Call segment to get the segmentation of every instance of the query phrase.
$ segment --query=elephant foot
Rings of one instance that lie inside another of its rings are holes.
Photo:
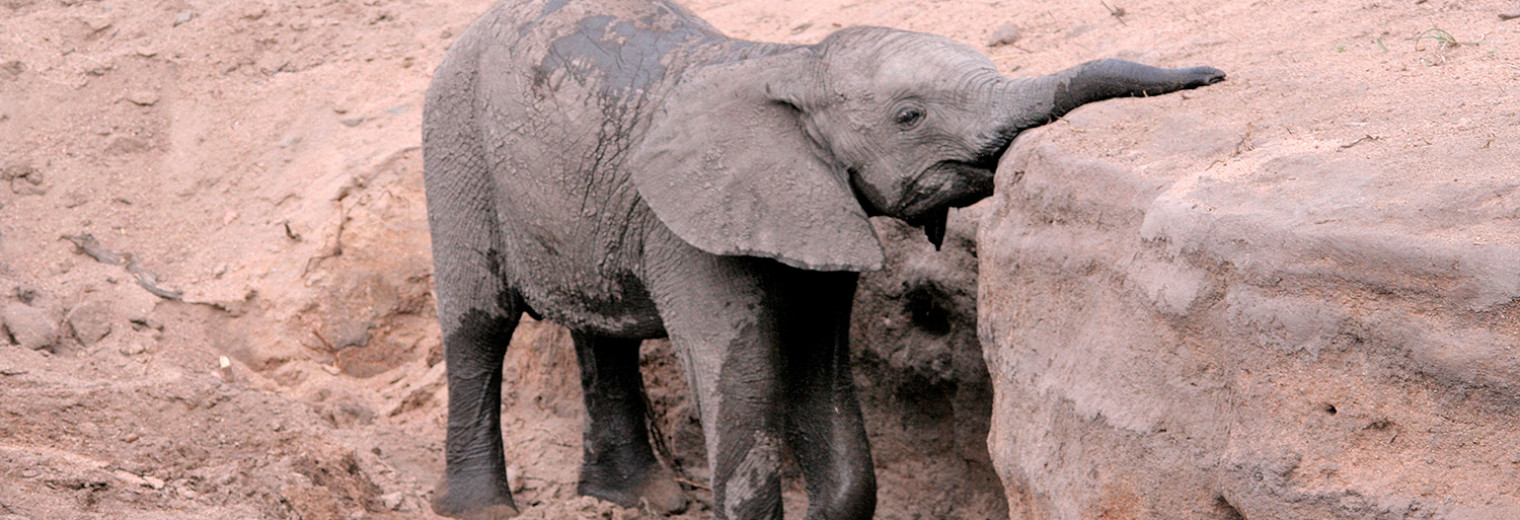
[[[611,472],[601,471],[594,467],[586,466],[582,468],[582,477],[577,489],[580,494],[597,498],[625,507],[638,507],[645,504],[652,511],[668,515],[684,512],[688,505],[688,498],[675,479],[673,472],[656,462],[633,478],[619,479],[611,476]]]
[[[451,486],[446,477],[437,484],[431,504],[433,511],[438,515],[467,520],[504,520],[515,517],[519,514],[511,495],[504,484],[495,482],[491,479],[482,478],[483,484],[475,483]]]

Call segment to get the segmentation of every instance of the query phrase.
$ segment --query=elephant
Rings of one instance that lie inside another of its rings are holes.
[[[849,364],[849,324],[858,275],[882,267],[885,255],[868,219],[889,216],[919,227],[938,248],[949,211],[989,197],[998,160],[1019,132],[1049,123],[1080,105],[1114,97],[1154,96],[1222,81],[1225,73],[1210,67],[1168,69],[1111,59],[1088,62],[1042,78],[1006,78],[982,52],[944,37],[878,27],[846,27],[809,46],[730,39],[691,13],[665,0],[530,0],[497,3],[457,37],[438,66],[426,94],[423,122],[424,176],[448,394],[444,474],[431,502],[436,513],[459,518],[506,518],[518,513],[507,479],[500,416],[503,355],[523,314],[570,329],[584,390],[583,458],[577,492],[627,506],[641,504],[666,513],[682,512],[690,500],[651,450],[637,349],[644,339],[669,337],[692,389],[707,452],[716,519],[781,519],[780,464],[789,453],[803,474],[810,519],[869,519],[875,508],[875,474]]]

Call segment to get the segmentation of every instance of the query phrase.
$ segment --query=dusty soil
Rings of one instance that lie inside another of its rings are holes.
[[[444,398],[437,326],[433,321],[419,144],[422,90],[451,39],[491,3],[485,0],[248,1],[0,0],[0,304],[8,333],[0,337],[0,518],[434,518],[425,504],[441,466]],[[1474,98],[1444,97],[1441,82],[1388,80],[1366,87],[1362,113],[1424,131],[1393,137],[1360,116],[1307,129],[1338,138],[1346,148],[1460,141],[1468,149],[1487,148],[1485,125],[1515,125],[1515,22],[1495,16],[1520,10],[1513,2],[1325,2],[1319,12],[1257,3],[1152,1],[1097,2],[701,1],[687,5],[735,37],[809,43],[844,25],[873,24],[942,34],[985,49],[1006,72],[1044,74],[1090,58],[1120,57],[1176,66],[1210,63],[1230,71],[1233,90],[1290,80],[1312,90],[1318,78],[1393,69],[1406,77],[1442,77]],[[579,454],[580,398],[568,335],[553,325],[522,326],[509,353],[504,423],[524,518],[630,518],[644,515],[574,495]],[[868,414],[882,480],[880,518],[988,518],[1004,510],[997,483],[963,481],[919,450],[953,440],[923,434],[948,416],[914,403],[919,390],[945,392],[934,384],[910,381],[867,392]],[[701,441],[664,343],[650,342],[644,360],[668,451],[702,493]],[[1287,89],[1270,89],[1240,110],[1317,121]],[[1236,147],[1249,148],[1298,127],[1246,127]],[[1232,61],[1274,55],[1272,74],[1231,69]],[[1115,142],[1144,142],[1143,135],[1118,135]],[[794,483],[788,507],[802,504]],[[975,454],[949,463],[976,465]]]

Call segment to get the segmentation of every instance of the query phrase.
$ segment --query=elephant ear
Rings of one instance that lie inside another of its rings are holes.
[[[636,189],[662,223],[685,241],[707,253],[773,258],[790,266],[807,269],[863,271],[881,269],[884,255],[880,242],[851,189],[845,172],[832,164],[826,151],[808,135],[797,93],[809,87],[804,79],[811,57],[804,48],[785,53],[689,70],[653,117],[641,145],[634,150],[629,162]]]

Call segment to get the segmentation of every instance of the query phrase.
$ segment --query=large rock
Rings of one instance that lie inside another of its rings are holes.
[[[1238,119],[1206,122],[1183,100],[1114,101],[1071,114],[1067,123],[1023,135],[1001,164],[992,212],[979,228],[979,328],[996,394],[990,448],[1016,519],[1205,518],[1215,519],[1424,518],[1520,518],[1520,257],[1520,206],[1511,155],[1475,153],[1443,155],[1394,146],[1347,154],[1345,143],[1303,133],[1252,138],[1252,128]]]
[[[47,311],[18,302],[14,302],[6,305],[0,313],[3,314],[3,321],[6,330],[15,341],[22,346],[34,350],[49,349],[57,345],[59,337],[58,328],[56,322]]]
[[[91,300],[75,307],[68,312],[66,319],[76,339],[86,347],[92,346],[111,332],[113,315],[111,306],[107,302],[100,300]]]

